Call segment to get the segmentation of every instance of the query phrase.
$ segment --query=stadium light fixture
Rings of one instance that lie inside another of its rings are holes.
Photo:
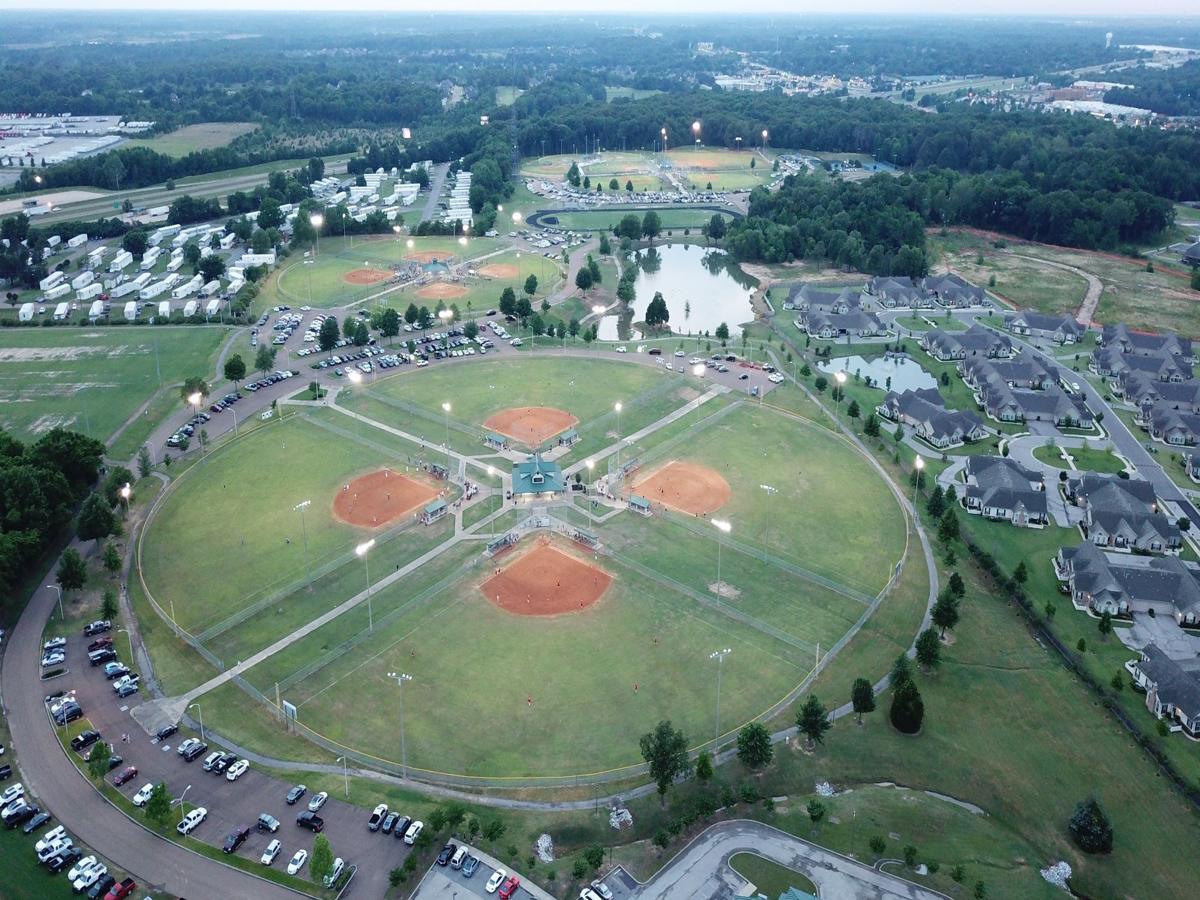
[[[714,742],[714,749],[720,736],[720,706],[721,678],[724,659],[733,652],[731,648],[724,648],[713,652],[709,656],[709,660],[714,660],[718,662],[717,686],[716,699],[716,720]]]
[[[350,381],[355,384],[361,384],[363,377],[360,371],[353,369],[347,369],[347,376]]]
[[[369,573],[368,557],[368,553],[375,545],[375,539],[371,539],[356,546],[355,551],[356,555],[363,559],[367,585],[368,615],[369,613],[369,631],[373,632],[373,613],[371,597],[371,585]]]
[[[722,542],[718,534],[717,540],[718,552],[717,579],[716,590],[718,607],[720,609],[722,585],[721,572],[722,550]],[[728,520],[712,519],[712,523],[720,534],[729,534],[732,529],[732,525]]]
[[[306,525],[304,512],[311,504],[311,500],[307,499],[300,502],[293,507],[293,511],[299,511],[302,525],[302,536],[306,566],[306,573],[308,573],[309,562],[307,542]]]
[[[692,368],[692,374],[698,377],[702,377],[705,371],[706,367],[702,364],[695,364]]]
[[[415,245],[414,239],[409,238],[406,243],[407,248],[411,250]]]
[[[921,478],[921,474],[925,465],[924,459],[919,454],[915,457],[914,464],[914,483],[913,506],[914,518],[916,515],[916,500]]]
[[[404,673],[389,672],[388,677],[396,681],[400,695],[400,724],[402,751],[402,764],[404,777],[407,778],[407,759],[404,720],[403,691],[403,687],[406,682],[410,682],[414,679],[410,674]]]
[[[835,415],[840,412],[840,403],[847,378],[845,371],[840,370],[834,373],[834,378],[837,385],[837,396],[835,399]]]
[[[522,214],[518,211],[514,211],[512,214],[512,220],[514,223],[519,225],[522,220]]]

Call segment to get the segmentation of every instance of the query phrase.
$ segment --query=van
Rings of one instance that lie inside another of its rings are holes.
[[[468,848],[465,846],[459,846],[452,858],[450,864],[451,868],[457,870],[461,869],[468,855]]]

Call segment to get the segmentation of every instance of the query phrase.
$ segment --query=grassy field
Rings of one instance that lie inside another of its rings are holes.
[[[495,88],[495,103],[499,106],[505,107],[511,106],[525,91],[515,85],[500,85]]]
[[[1106,474],[1114,474],[1124,470],[1126,466],[1124,462],[1109,450],[1105,449],[1081,448],[1070,447],[1062,448],[1046,445],[1035,448],[1034,453],[1035,458],[1042,462],[1060,469],[1070,469],[1068,462],[1061,457],[1064,450],[1073,460],[1075,469]]]
[[[808,878],[800,873],[786,868],[752,853],[745,852],[734,854],[729,861],[730,867],[757,888],[758,892],[770,898],[777,898],[792,887],[817,896],[816,888]]]
[[[160,385],[155,357],[163,384],[174,384],[193,374],[211,378],[217,350],[229,331],[220,327],[163,327],[159,328],[40,328],[6,329],[0,340],[0,425],[22,439],[33,439],[55,426],[71,427],[105,441]]]
[[[257,129],[257,124],[246,122],[211,122],[186,126],[171,132],[144,139],[133,139],[123,143],[122,147],[143,147],[168,156],[181,157],[193,152],[226,146],[236,138]]]
[[[667,157],[676,171],[683,173],[694,189],[705,189],[710,183],[715,191],[747,190],[770,181],[773,175],[772,168],[773,151],[769,151],[765,160],[758,151],[750,149],[738,151],[716,147],[686,148],[682,146],[668,151]]]
[[[931,310],[924,314],[916,314],[904,316],[898,316],[895,320],[896,325],[909,331],[923,332],[937,328],[946,332],[957,332],[966,330],[967,326],[959,319]]]
[[[541,217],[542,224],[555,224],[559,227],[579,231],[610,231],[625,215],[634,214],[640,217],[648,210],[642,208],[622,207],[597,209],[560,212]],[[704,208],[655,208],[664,231],[671,229],[680,230],[685,228],[698,229],[712,218],[715,210]],[[555,218],[556,222],[549,222],[550,217]],[[721,212],[728,218],[733,217]]]
[[[656,89],[640,89],[624,86],[605,86],[607,101],[623,98],[638,100],[661,93],[661,91]]]

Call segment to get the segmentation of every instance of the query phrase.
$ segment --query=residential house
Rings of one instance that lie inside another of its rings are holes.
[[[1193,374],[1192,365],[1183,357],[1167,353],[1147,355],[1125,352],[1117,345],[1106,345],[1097,348],[1092,355],[1090,366],[1096,373],[1106,377],[1122,378],[1127,372],[1136,371],[1161,382],[1184,382],[1191,379]]]
[[[1118,616],[1151,613],[1174,617],[1179,624],[1191,626],[1200,622],[1200,569],[1173,556],[1151,557],[1110,554],[1088,541],[1077,546],[1061,548],[1053,561],[1057,577],[1066,584],[1074,606],[1081,611]]]
[[[948,308],[963,308],[986,305],[986,294],[984,289],[971,284],[957,275],[951,274],[926,276],[922,283],[923,288],[935,297],[939,304]]]
[[[1122,324],[1104,327],[1100,340],[1101,347],[1118,347],[1122,353],[1139,356],[1153,356],[1168,355],[1178,357],[1184,361],[1190,363],[1195,361],[1190,340],[1171,333],[1160,334],[1137,332]]]
[[[802,312],[817,311],[844,315],[863,306],[861,290],[850,287],[845,287],[836,292],[820,290],[807,282],[793,288],[785,302],[785,308],[791,308]]]
[[[1200,242],[1196,242],[1187,247],[1184,251],[1181,257],[1181,262],[1194,268],[1200,267]]]
[[[906,390],[901,393],[889,392],[882,403],[877,406],[877,412],[882,416],[910,427],[922,440],[939,449],[945,449],[983,438],[987,432],[981,420],[972,412],[946,410],[942,396],[936,388],[916,390]]]
[[[956,368],[966,384],[976,389],[994,375],[1011,387],[1029,390],[1045,390],[1057,384],[1057,375],[1033,354],[1023,352],[1009,360],[969,357],[959,362]]]
[[[1173,446],[1194,446],[1200,437],[1200,416],[1176,411],[1165,404],[1160,403],[1151,408],[1144,424],[1153,438]]]
[[[965,471],[966,487],[964,491],[964,502],[968,511],[992,519],[1009,521],[1020,527],[1041,527],[1048,523],[1047,501],[1043,476],[1006,457],[990,456],[968,457]]]
[[[932,308],[934,304],[933,298],[924,289],[907,278],[897,278],[876,276],[870,279],[865,286],[866,293],[874,297],[879,306],[886,309],[909,308]]]
[[[1005,316],[1006,328],[1015,334],[1049,340],[1059,344],[1071,344],[1081,341],[1086,332],[1086,327],[1075,320],[1073,316],[1067,315],[1057,316],[1044,314],[1029,310]]]
[[[1200,483],[1200,454],[1192,453],[1184,454],[1183,461],[1188,476],[1194,481]]]
[[[1148,644],[1140,652],[1140,658],[1127,666],[1137,687],[1146,692],[1146,706],[1157,718],[1173,722],[1191,738],[1200,738],[1200,677],[1194,667],[1185,668],[1185,664],[1170,658],[1154,644]],[[1188,665],[1193,665],[1193,661],[1188,661]]]
[[[1166,553],[1176,551],[1183,545],[1179,525],[1161,512],[1153,487],[1149,482],[1093,473],[1085,473],[1080,477],[1067,480],[1064,491],[1068,500],[1085,510],[1080,529],[1094,545],[1116,550]]]
[[[920,346],[933,357],[944,362],[964,359],[975,356],[987,358],[1006,358],[1013,354],[1013,346],[1008,338],[980,325],[974,324],[963,332],[955,333],[934,329],[925,333],[920,340]]]
[[[1140,370],[1128,369],[1120,372],[1113,389],[1129,403],[1137,407],[1139,423],[1146,424],[1153,407],[1160,404],[1177,411],[1188,413],[1200,413],[1200,379],[1193,378],[1182,381],[1161,381],[1149,373]]]
[[[1058,427],[1094,428],[1094,416],[1081,395],[1068,394],[1055,384],[1053,374],[1031,356],[1025,355],[1009,364],[984,360],[959,362],[959,369],[966,383],[971,386],[984,409],[991,418],[1004,422],[1049,422]]]
[[[845,314],[817,311],[804,312],[795,322],[797,327],[814,337],[826,339],[834,339],[842,337],[882,337],[888,334],[887,326],[882,323],[875,314],[861,309],[856,309]]]

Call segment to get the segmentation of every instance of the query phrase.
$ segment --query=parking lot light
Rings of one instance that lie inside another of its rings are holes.
[[[400,723],[402,754],[403,777],[407,780],[407,757],[404,718],[403,691],[404,684],[413,680],[412,676],[406,673],[389,672],[388,677],[396,681],[399,690],[400,698]]]
[[[369,623],[369,631],[373,632],[373,614],[371,596],[371,583],[369,575],[368,553],[375,545],[375,539],[371,539],[356,546],[355,551],[356,555],[363,559],[367,585],[366,591],[368,603]]]
[[[355,384],[360,384],[363,379],[361,372],[356,369],[352,369],[348,368],[346,371],[348,380]]]
[[[914,461],[914,482],[913,509],[914,519],[916,516],[916,499],[922,472],[925,464],[923,458],[918,454]]]
[[[717,539],[718,553],[717,580],[716,590],[718,607],[720,609],[721,599],[722,583],[721,576],[722,542],[719,535]],[[712,519],[712,523],[717,529],[720,534],[729,534],[732,528],[731,524],[728,520]]]
[[[192,703],[186,708],[189,710],[194,707],[197,711],[200,729],[200,738],[202,742],[205,740],[205,734],[202,716],[202,712],[199,703]]]
[[[451,405],[448,401],[441,404],[444,414],[445,442],[444,444],[446,452],[447,470],[447,479],[449,479],[450,461],[450,452],[448,434],[448,415],[451,410]]]
[[[716,719],[714,743],[714,751],[720,736],[720,707],[721,679],[724,659],[733,652],[731,648],[725,648],[713,652],[709,656],[709,660],[716,660],[718,663],[718,668],[716,698]]]
[[[308,572],[309,560],[307,543],[306,526],[304,514],[304,510],[311,504],[311,500],[305,499],[293,507],[293,511],[299,511],[302,525],[302,536],[306,568],[306,574],[311,574]]]

